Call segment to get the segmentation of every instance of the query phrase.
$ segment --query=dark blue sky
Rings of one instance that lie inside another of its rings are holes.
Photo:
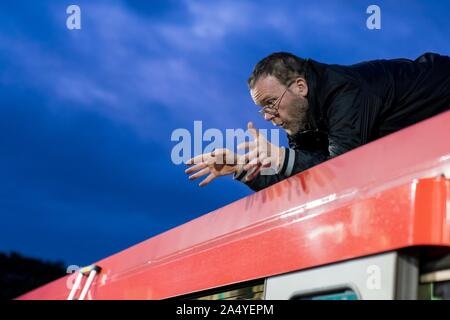
[[[106,257],[161,232],[250,194],[246,187],[227,178],[215,181],[204,189],[187,180],[183,166],[175,166],[169,157],[174,144],[170,139],[172,131],[177,128],[193,129],[193,120],[202,120],[204,128],[243,128],[250,119],[259,127],[272,128],[260,120],[246,87],[246,80],[254,64],[260,59],[274,51],[288,51],[323,62],[349,64],[371,59],[404,57],[414,58],[428,50],[449,55],[450,1],[437,0],[345,1],[140,1],[103,1],[18,0],[0,1],[0,251],[14,250],[30,256],[63,261],[68,264],[84,265]],[[82,30],[69,31],[66,27],[66,7],[74,2],[82,9]],[[382,12],[382,29],[374,31],[366,29],[366,8],[371,4],[380,5]]]

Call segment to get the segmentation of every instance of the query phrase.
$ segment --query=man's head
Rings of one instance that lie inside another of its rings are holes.
[[[289,53],[280,52],[272,54],[257,63],[248,81],[249,86],[253,100],[258,105],[262,107],[264,118],[275,125],[283,127],[290,136],[305,128],[309,104],[307,99],[308,91],[308,86],[305,77],[305,60]]]

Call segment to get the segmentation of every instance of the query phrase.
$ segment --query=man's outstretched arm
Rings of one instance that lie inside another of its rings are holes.
[[[248,163],[237,170],[234,175],[234,179],[238,180],[246,184],[254,191],[258,191],[285,179],[297,173],[312,167],[328,159],[328,155],[323,152],[303,150],[295,150],[291,148],[285,148],[276,146],[271,143],[253,127],[253,123],[249,123],[248,129],[255,141],[241,144],[237,149],[245,149],[250,151],[245,156]]]

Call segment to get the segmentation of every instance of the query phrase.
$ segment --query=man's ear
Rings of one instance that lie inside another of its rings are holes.
[[[301,96],[306,97],[308,94],[308,86],[306,81],[303,77],[299,77],[295,80],[295,84],[297,88],[297,91]]]

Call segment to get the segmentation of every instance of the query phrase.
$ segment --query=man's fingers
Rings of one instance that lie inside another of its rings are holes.
[[[228,150],[224,148],[219,148],[221,149],[215,149],[210,153],[208,154],[211,155],[212,157],[216,157],[221,156],[227,153],[228,151]]]
[[[212,173],[210,174],[209,174],[207,178],[206,178],[201,182],[199,184],[200,187],[202,187],[208,184],[217,177]]]
[[[200,164],[200,163],[209,161],[213,158],[222,157],[227,154],[228,150],[226,149],[214,149],[213,151],[208,153],[204,153],[190,159],[186,162],[186,165]]]
[[[271,166],[271,159],[269,158],[267,158],[261,161],[261,167],[266,168],[270,168]]]
[[[248,126],[248,130],[250,133],[255,139],[259,137],[259,132],[254,126],[252,122],[249,122],[247,128]]]
[[[207,154],[201,154],[188,160],[186,163],[186,165],[189,165],[198,164],[204,161],[210,154],[209,153]]]
[[[259,150],[255,149],[257,150],[254,150],[243,155],[245,163],[251,162],[253,159],[258,157],[258,154]]]
[[[189,175],[189,180],[194,180],[209,173],[210,173],[210,172],[209,168],[205,168],[196,173],[190,176]]]
[[[247,154],[249,155],[248,157],[250,161],[245,167],[244,165],[244,170],[249,170],[251,167],[255,167],[255,165],[259,165],[259,164],[263,165],[267,165],[267,162],[269,162],[269,167],[270,165],[270,161],[271,161],[268,157],[266,152],[262,152],[258,154],[255,152],[254,152]]]
[[[254,148],[258,146],[257,145],[256,141],[251,141],[253,142],[244,142],[240,144],[237,146],[237,150],[249,150]]]
[[[260,162],[266,158],[267,158],[267,153],[266,151],[262,151],[261,153],[260,151],[258,158],[260,161]]]
[[[259,165],[259,159],[256,157],[254,158],[249,163],[244,166],[244,170],[247,171],[248,171],[253,168]]]
[[[190,174],[191,173],[199,170],[204,168],[208,166],[209,165],[205,162],[201,162],[201,163],[195,165],[191,167],[190,167],[187,169],[185,171],[186,174]]]
[[[261,165],[259,164],[258,163],[252,173],[248,176],[246,177],[246,181],[250,181],[254,179],[260,172],[261,168]]]
[[[211,152],[211,157],[208,162],[210,164],[214,164],[212,163],[219,164],[226,164],[227,162],[227,157],[229,150],[227,149],[222,148],[220,149],[216,149]]]

